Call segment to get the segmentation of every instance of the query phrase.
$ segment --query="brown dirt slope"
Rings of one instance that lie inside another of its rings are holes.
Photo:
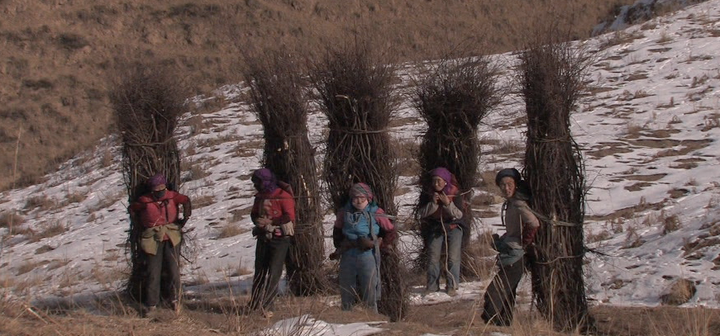
[[[317,51],[324,44],[338,44],[353,40],[354,34],[377,41],[375,44],[390,51],[399,60],[413,60],[429,58],[452,46],[467,44],[485,52],[510,51],[530,30],[528,24],[535,21],[550,22],[565,19],[574,22],[573,35],[578,38],[585,37],[593,26],[620,4],[632,2],[628,0],[603,1],[599,0],[559,1],[494,0],[484,1],[450,0],[365,0],[345,1],[323,0],[129,0],[106,2],[91,0],[0,0],[0,181],[0,190],[10,187],[13,182],[16,143],[20,150],[17,162],[16,186],[34,183],[37,177],[78,152],[94,145],[99,138],[112,130],[112,119],[107,96],[110,74],[128,59],[160,62],[174,67],[182,78],[193,84],[195,92],[205,92],[220,85],[239,80],[239,57],[244,50],[266,48],[284,44]],[[481,49],[476,44],[478,39],[484,41]]]

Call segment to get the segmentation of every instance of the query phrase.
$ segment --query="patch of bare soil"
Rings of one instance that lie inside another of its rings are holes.
[[[634,217],[636,213],[643,212],[643,211],[652,210],[656,211],[662,209],[667,201],[667,199],[656,203],[648,203],[643,200],[639,203],[637,205],[617,210],[612,213],[604,215],[589,216],[585,216],[585,220],[596,221],[604,221],[613,220],[619,218],[630,219]]]
[[[607,156],[618,154],[628,153],[633,152],[626,143],[620,142],[601,142],[594,145],[590,149],[585,151],[585,154],[595,159],[600,159]]]

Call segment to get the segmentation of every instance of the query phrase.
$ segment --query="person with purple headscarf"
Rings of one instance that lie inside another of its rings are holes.
[[[273,315],[272,305],[277,294],[279,282],[282,274],[284,262],[291,244],[296,216],[295,211],[295,202],[291,190],[287,184],[278,180],[272,172],[266,168],[255,170],[251,179],[257,192],[251,212],[251,219],[254,224],[253,233],[257,240],[252,291],[249,306],[250,310],[261,309],[264,316],[269,318]]]
[[[448,295],[453,296],[457,294],[458,285],[460,280],[461,251],[464,228],[462,197],[457,197],[460,191],[454,176],[448,169],[439,166],[430,172],[430,184],[424,188],[418,208],[417,214],[421,221],[421,230],[425,244],[428,261],[426,293],[440,291],[440,278],[442,273],[446,275],[446,291]],[[446,258],[443,263],[445,272],[441,272],[441,257],[444,251]]]

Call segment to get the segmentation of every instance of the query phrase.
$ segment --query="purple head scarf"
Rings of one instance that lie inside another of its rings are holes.
[[[443,167],[437,167],[430,172],[431,177],[437,177],[435,176],[442,178],[446,183],[445,187],[443,188],[443,192],[444,192],[449,195],[450,191],[452,187],[452,173],[447,169]]]
[[[269,193],[275,191],[278,187],[277,180],[275,176],[269,169],[265,168],[257,169],[253,174],[252,178],[253,182],[258,181],[261,183],[261,187],[259,191],[265,192]]]
[[[159,173],[155,175],[148,179],[147,184],[150,188],[154,188],[160,185],[166,185],[167,181],[164,175]]]

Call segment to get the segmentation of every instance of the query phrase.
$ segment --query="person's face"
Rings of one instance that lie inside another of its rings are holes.
[[[432,183],[433,187],[436,192],[440,192],[444,189],[447,184],[447,182],[442,178],[438,176],[434,176],[432,179]]]
[[[166,189],[167,189],[165,184],[163,184],[153,187],[152,191],[153,195],[156,199],[160,199],[161,198],[165,195]]]
[[[254,188],[258,191],[262,191],[262,181],[259,179],[253,178],[252,181]]]
[[[357,196],[352,198],[352,205],[358,210],[364,210],[367,206],[369,202],[367,197],[363,196]]]
[[[512,198],[516,190],[516,185],[515,180],[511,177],[503,177],[500,182],[499,187],[502,193],[504,198]]]

